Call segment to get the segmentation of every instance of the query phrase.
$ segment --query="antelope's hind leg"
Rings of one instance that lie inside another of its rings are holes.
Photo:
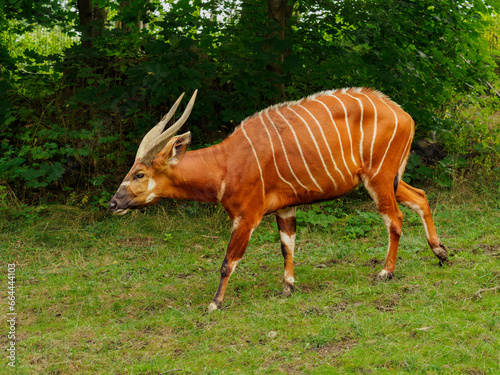
[[[419,215],[423,224],[428,242],[433,252],[439,260],[441,264],[448,261],[448,254],[446,248],[439,240],[432,217],[430,208],[424,191],[413,187],[403,181],[400,180],[396,194],[396,198],[399,203],[412,209]]]
[[[281,249],[284,260],[284,273],[283,290],[282,294],[287,297],[290,296],[293,290],[294,280],[294,266],[293,262],[295,242],[296,232],[296,207],[287,207],[276,212],[276,216],[281,242]]]

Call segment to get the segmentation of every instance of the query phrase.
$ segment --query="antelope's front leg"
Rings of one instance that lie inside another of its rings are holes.
[[[287,297],[290,296],[293,289],[294,281],[294,264],[293,262],[296,233],[296,207],[287,207],[276,212],[276,216],[281,242],[281,249],[284,259],[284,281],[282,294]]]
[[[236,217],[233,221],[233,228],[230,240],[227,249],[225,257],[220,270],[221,276],[219,287],[212,301],[208,307],[207,312],[210,313],[221,307],[227,285],[230,277],[239,262],[243,256],[248,245],[251,234],[258,224],[258,221],[246,220],[240,217]]]

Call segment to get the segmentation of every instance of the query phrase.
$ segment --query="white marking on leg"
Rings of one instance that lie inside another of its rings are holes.
[[[240,127],[245,137],[248,141],[252,149],[254,156],[256,160],[260,175],[260,177],[262,185],[262,193],[264,200],[265,198],[265,186],[264,182],[262,169],[259,161],[257,153],[250,139],[244,129],[244,123],[242,123]]]
[[[225,181],[226,180],[223,180],[219,189],[217,196],[217,200],[220,202],[222,199],[224,195],[226,186]]]
[[[348,112],[344,104],[338,97],[334,95],[329,95],[332,97],[338,100],[341,105],[342,105],[345,115],[345,119],[346,127],[350,143],[351,153],[352,162],[356,165],[355,159],[353,153],[353,146],[352,139],[349,126],[348,117]]]
[[[273,159],[276,171],[280,179],[290,186],[297,197],[297,193],[293,185],[282,176],[279,170],[276,160],[275,152],[274,147],[272,140],[271,135],[265,124],[263,119],[261,115],[259,117],[264,128],[268,136],[271,147]]]
[[[429,239],[429,234],[428,230],[424,217],[424,213],[422,209],[416,204],[412,202],[399,202],[403,205],[408,207],[416,212],[419,216],[423,224],[427,239]]]
[[[384,100],[383,102],[393,113],[395,117],[395,127],[393,133],[386,149],[384,155],[381,160],[378,168],[374,175],[373,174],[372,178],[376,176],[379,172],[387,155],[389,149],[396,134],[398,127],[398,118],[396,113]]]
[[[216,304],[213,302],[211,302],[208,307],[207,310],[208,313],[212,313],[214,311],[218,309]]]
[[[287,249],[287,254],[291,254],[292,258],[294,254],[295,241],[296,237],[296,233],[289,235],[287,233],[283,232],[280,231],[280,237],[281,241],[283,244]]]
[[[387,230],[388,234],[390,234],[390,232],[391,220],[389,215],[381,213],[382,214],[380,214],[383,220]]]
[[[313,176],[309,168],[304,156],[303,152],[296,134],[292,126],[291,125],[281,113],[277,109],[276,113],[279,114],[288,126],[292,133],[294,137],[300,154],[306,169],[311,179],[315,184],[322,193],[324,191],[323,190],[317,182],[315,178]]]
[[[229,276],[233,273],[239,263],[241,259],[237,260],[235,260],[230,263],[228,263],[228,269],[229,267],[228,273],[229,271],[228,276]]]
[[[377,207],[378,207],[379,201],[378,197],[376,193],[372,188],[370,182],[367,178],[365,174],[361,175],[361,178],[366,189]]]
[[[156,198],[156,197],[155,193],[151,193],[151,195],[150,193],[146,200],[146,203],[148,203],[152,201],[152,200]]]
[[[291,234],[293,235],[288,235],[288,234],[282,231],[280,231],[280,238],[282,243],[285,248],[287,259],[290,257],[293,264],[294,251],[295,245],[296,233]],[[294,277],[287,272],[287,268],[285,266],[284,275],[284,281],[292,286],[294,282]]]
[[[148,191],[152,191],[156,186],[156,183],[154,179],[152,178],[150,178],[148,182]]]
[[[283,141],[279,132],[274,123],[270,118],[268,113],[266,113],[266,115],[268,119],[271,123],[273,127],[278,135],[283,151],[287,164],[292,174],[296,180],[302,187],[308,191],[310,191],[310,189],[305,185],[301,182],[295,174],[289,161]]]
[[[363,145],[364,137],[363,122],[364,112],[364,108],[360,99],[353,96],[349,94],[346,94],[350,97],[356,100],[358,103],[360,107],[361,114],[360,119],[360,138],[359,147],[360,159],[362,163],[363,161]]]
[[[388,276],[388,272],[384,269],[383,269],[379,272],[378,276],[379,278],[384,279]]]
[[[346,171],[350,172],[350,170],[348,166],[347,165],[345,158],[345,154],[343,148],[341,137],[340,133],[334,120],[331,112],[327,105],[325,104],[321,101],[317,99],[313,99],[313,100],[318,102],[318,103],[322,104],[328,113],[331,121],[336,132],[338,137],[340,149],[340,153],[342,157]],[[346,180],[343,174],[341,172],[341,176],[345,182]]]
[[[233,224],[233,229],[232,229],[233,231],[237,229],[238,228],[241,221],[241,217],[236,217],[235,219],[234,217]]]
[[[286,219],[291,217],[295,217],[296,215],[296,207],[292,206],[294,207],[287,207],[276,211],[276,216],[277,216],[282,219]]]

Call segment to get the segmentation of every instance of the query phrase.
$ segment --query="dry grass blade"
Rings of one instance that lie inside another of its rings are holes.
[[[478,299],[482,298],[482,293],[490,291],[495,291],[500,290],[500,286],[494,286],[496,287],[480,289],[475,293],[473,297],[474,299]]]

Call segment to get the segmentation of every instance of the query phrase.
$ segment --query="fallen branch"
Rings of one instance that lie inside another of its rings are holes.
[[[474,295],[473,298],[476,299],[482,298],[482,293],[484,292],[491,291],[495,291],[500,290],[500,285],[492,288],[479,289]]]

